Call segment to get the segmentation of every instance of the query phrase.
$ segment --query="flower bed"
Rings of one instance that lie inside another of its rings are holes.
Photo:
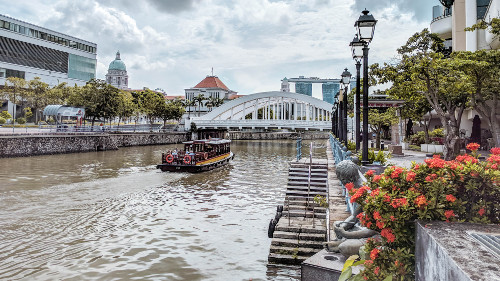
[[[413,164],[411,169],[396,167],[387,168],[382,175],[375,175],[370,172],[366,173],[367,185],[359,188],[350,188],[351,202],[360,204],[364,211],[358,217],[363,225],[371,229],[379,231],[382,239],[370,239],[364,247],[368,257],[365,263],[365,269],[360,273],[365,280],[382,280],[386,277],[392,275],[397,280],[414,280],[415,220],[442,220],[450,222],[499,223],[500,189],[500,148],[493,148],[491,156],[485,162],[479,162],[477,152],[478,146],[474,144],[469,144],[468,149],[472,150],[472,155],[461,155],[451,161],[446,161],[436,156],[430,159],[426,159],[424,164]]]

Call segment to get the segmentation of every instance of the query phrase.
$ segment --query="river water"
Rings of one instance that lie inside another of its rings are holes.
[[[267,266],[267,259],[271,239],[267,238],[268,220],[274,216],[277,205],[283,203],[288,170],[288,162],[294,160],[296,151],[294,141],[238,141],[231,145],[236,157],[228,166],[200,174],[165,173],[155,169],[163,151],[177,147],[173,145],[133,147],[113,151],[18,158],[0,159],[0,280],[298,280],[301,271],[295,267]],[[305,141],[303,154],[309,153]]]

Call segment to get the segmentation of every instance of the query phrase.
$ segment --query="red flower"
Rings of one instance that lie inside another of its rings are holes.
[[[444,213],[445,216],[447,220],[451,217],[455,217],[454,211],[452,210],[446,210]]]
[[[482,216],[485,214],[485,209],[483,208],[481,208],[478,212],[479,215]]]
[[[364,265],[369,266],[367,265],[372,265],[373,263],[373,261],[371,260],[365,260]]]
[[[382,175],[375,175],[373,179],[373,182],[376,183],[381,179],[382,179]]]
[[[379,229],[383,229],[385,225],[384,222],[380,221],[378,221],[377,220],[376,225]]]
[[[364,216],[364,212],[360,212],[362,213],[359,213],[356,217],[361,220]]]
[[[368,170],[365,174],[365,176],[370,177],[374,175],[374,170]]]
[[[390,217],[391,221],[395,221],[395,217],[391,215]]]
[[[398,260],[395,261],[395,266],[399,266],[397,265],[400,264]]]
[[[379,194],[380,190],[381,189],[375,189],[371,191],[370,195],[373,197],[377,196]]]
[[[378,211],[374,211],[373,216],[373,218],[377,220],[381,220],[382,218],[379,212]]]
[[[350,183],[345,184],[346,189],[349,191],[351,191],[352,188],[354,188],[354,184],[352,182]]]
[[[408,203],[406,198],[398,198],[393,200],[392,199],[391,205],[393,208],[397,208],[402,206],[406,206]]]
[[[471,171],[470,174],[472,177],[476,177],[480,175],[476,172],[474,171]]]
[[[496,155],[500,155],[500,147],[494,147],[496,148],[493,148],[489,151],[493,154]]]
[[[415,200],[415,204],[419,207],[421,207],[428,204],[428,203],[425,196],[423,195],[418,196]]]
[[[370,252],[370,257],[372,261],[376,259],[378,256],[380,252],[380,250],[376,248],[374,249]]]
[[[477,143],[470,143],[465,147],[469,150],[473,151],[477,151],[480,147],[481,146]]]
[[[372,224],[372,222],[367,222],[366,225],[367,229],[368,227],[369,229]]]
[[[385,194],[383,195],[384,199],[384,202],[391,202],[391,197],[389,195]]]
[[[381,232],[381,236],[382,236],[387,239],[388,242],[393,242],[395,241],[395,237],[393,233],[392,234],[392,230],[388,228],[383,228]]]
[[[400,167],[396,167],[394,171],[391,174],[391,178],[394,179],[398,178],[400,174],[404,171],[404,169]]]
[[[452,196],[454,195],[449,194],[447,195],[446,196],[446,200],[453,203],[454,202],[456,201],[456,197]]]
[[[380,267],[376,267],[374,270],[375,275],[378,275],[380,270]]]
[[[407,180],[409,182],[413,181],[413,179],[414,181],[416,177],[416,173],[411,171],[407,173],[406,181]]]

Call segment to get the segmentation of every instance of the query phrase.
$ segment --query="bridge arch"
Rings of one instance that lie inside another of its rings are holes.
[[[194,122],[198,128],[267,128],[286,128],[297,129],[301,128],[306,130],[313,129],[321,130],[330,128],[331,121],[332,105],[329,103],[306,95],[288,92],[272,91],[246,95],[226,103],[216,108],[212,111],[200,117],[193,117],[185,123],[188,130],[191,122]]]

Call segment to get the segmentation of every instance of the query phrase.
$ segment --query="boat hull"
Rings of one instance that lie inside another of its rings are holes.
[[[234,158],[234,155],[231,151],[228,156],[216,161],[210,162],[212,161],[206,161],[209,163],[197,165],[182,165],[165,163],[156,165],[156,168],[161,170],[165,172],[167,171],[172,172],[182,172],[197,173],[214,169],[225,165]]]

